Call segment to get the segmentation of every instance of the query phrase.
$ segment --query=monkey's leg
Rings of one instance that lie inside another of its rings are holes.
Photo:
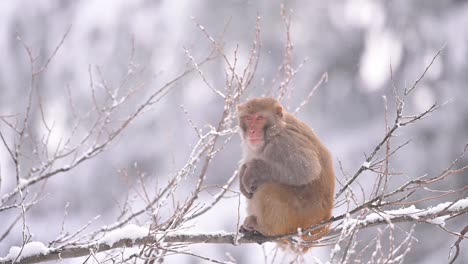
[[[250,201],[249,199],[249,205],[248,210],[250,214],[256,216],[257,224],[256,231],[266,236],[271,236],[285,234],[297,231],[297,222],[295,210],[291,206],[289,197],[293,197],[294,194],[290,193],[290,191],[280,184],[269,182],[259,185],[259,187]]]
[[[307,196],[307,191],[293,187],[271,182],[268,182],[261,185],[249,202],[249,214],[257,216],[257,231],[266,236],[280,235],[284,234],[297,232],[298,228],[305,229],[324,220],[328,219],[331,215],[312,199],[314,196]],[[320,228],[311,234],[317,235],[325,233],[327,228]]]

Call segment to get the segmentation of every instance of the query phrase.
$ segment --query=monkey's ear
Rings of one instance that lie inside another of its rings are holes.
[[[276,115],[280,116],[278,117],[283,117],[283,110],[282,106],[276,106],[275,109]]]

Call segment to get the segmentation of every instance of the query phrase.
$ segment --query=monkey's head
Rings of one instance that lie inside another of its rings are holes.
[[[237,112],[239,125],[241,129],[241,135],[245,145],[246,144],[250,147],[255,149],[262,146],[266,143],[283,128],[285,124],[283,119],[284,117],[283,108],[277,100],[273,98],[255,98],[237,106]]]

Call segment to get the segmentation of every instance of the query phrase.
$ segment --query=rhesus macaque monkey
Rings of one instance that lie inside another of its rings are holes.
[[[265,236],[279,235],[297,232],[298,228],[305,229],[331,218],[334,199],[335,178],[331,155],[312,130],[304,123],[283,109],[280,103],[275,98],[255,98],[237,106],[238,117],[243,149],[243,157],[240,167],[240,190],[248,199],[248,211],[249,215],[244,221],[240,231],[247,233],[257,232]],[[329,226],[325,226],[302,238],[307,241],[315,240],[326,234]],[[306,251],[308,246],[301,249]]]

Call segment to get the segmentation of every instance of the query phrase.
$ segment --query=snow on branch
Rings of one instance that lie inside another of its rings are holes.
[[[449,202],[441,203],[433,207],[429,207],[424,209],[419,209],[412,205],[408,207],[395,210],[388,210],[369,214],[363,220],[349,219],[346,222],[345,227],[357,223],[360,227],[371,226],[383,223],[397,222],[420,221],[443,226],[445,225],[445,220],[456,214],[463,214],[468,212],[468,197],[454,202]]]
[[[78,246],[71,246],[63,248],[46,248],[42,242],[29,242],[22,248],[15,246],[11,248],[8,255],[0,259],[0,264],[8,264],[15,260],[17,264],[37,263],[47,261],[80,257],[119,248],[130,247],[136,247],[151,244],[160,245],[162,248],[166,244],[174,243],[181,244],[185,243],[190,244],[200,243],[211,244],[230,244],[234,245],[250,243],[259,243],[270,242],[294,236],[296,234],[274,237],[266,237],[258,235],[242,236],[237,233],[216,232],[214,233],[201,233],[157,232],[153,234],[147,227],[141,227],[131,224],[110,232],[97,242]],[[391,210],[375,213],[371,213],[361,220],[350,218],[338,225],[329,235],[339,233],[351,226],[359,229],[384,224],[403,222],[421,221],[433,224],[442,225],[447,218],[456,215],[468,213],[468,197],[454,202],[447,202],[423,209],[419,209],[413,206],[396,210]],[[335,221],[341,218],[335,216]]]
[[[16,246],[11,247],[9,251],[8,255],[3,258],[0,258],[0,261],[4,261],[17,262],[21,261],[22,259],[26,259],[32,257],[46,255],[50,252],[50,249],[45,246],[42,242],[34,241],[33,241],[26,244],[22,247]]]

